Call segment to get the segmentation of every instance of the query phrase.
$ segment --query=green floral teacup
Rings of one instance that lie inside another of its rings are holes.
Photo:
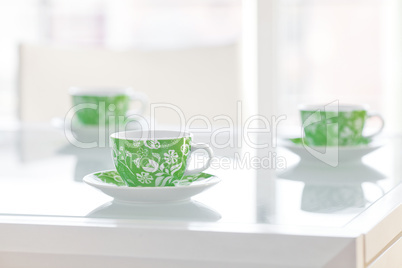
[[[173,186],[181,181],[184,175],[191,175],[200,173],[209,167],[213,154],[211,148],[206,144],[196,144],[192,142],[192,135],[186,132],[172,131],[156,131],[128,131],[118,132],[111,135],[112,154],[115,166],[118,172],[126,185],[132,187],[156,187]],[[202,168],[189,169],[188,165],[190,161],[190,157],[193,152],[200,149],[205,150],[208,155],[208,159]]]
[[[82,88],[74,87],[70,89],[70,94],[72,97],[73,107],[78,120],[81,124],[95,126],[100,125],[119,124],[119,122],[124,122],[125,118],[130,106],[130,101],[137,101],[141,103],[141,108],[135,111],[130,111],[130,113],[140,115],[144,112],[147,102],[147,98],[143,93],[135,92],[130,88]]]
[[[302,127],[304,134],[303,143],[307,145],[318,146],[353,146],[361,144],[363,139],[371,138],[379,134],[382,130],[384,126],[384,121],[380,114],[376,113],[368,112],[368,107],[364,105],[329,105],[325,106],[309,105],[301,105],[299,108],[301,113]],[[366,120],[373,117],[377,117],[381,120],[381,124],[378,130],[374,133],[368,136],[363,136],[363,130],[365,126]]]

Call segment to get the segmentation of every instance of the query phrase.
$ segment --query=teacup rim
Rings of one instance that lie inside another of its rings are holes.
[[[362,104],[341,104],[337,106],[339,112],[350,111],[368,111],[370,107],[369,106],[369,105],[364,103]],[[327,105],[325,104],[299,104],[298,107],[299,111],[312,111],[323,110],[321,109]],[[335,109],[331,108],[335,106],[328,106],[328,108],[324,110],[327,111],[332,111]]]
[[[124,140],[136,140],[134,141],[141,140],[141,141],[148,140],[168,140],[186,138],[192,138],[193,134],[189,132],[185,131],[167,130],[145,130],[147,131],[141,130],[132,130],[128,131],[121,131],[113,133],[109,137],[113,139]],[[119,136],[121,135],[129,133],[133,134],[134,133],[142,133],[145,132],[150,133],[155,132],[166,133],[160,137],[155,137],[147,135],[146,136],[145,138],[141,136],[142,137],[129,137],[125,136],[121,137]],[[172,133],[178,134],[180,135],[172,135],[174,134]],[[170,136],[168,134],[173,134]]]
[[[99,86],[101,87],[93,86],[73,86],[69,88],[69,94],[72,96],[94,96],[98,97],[107,96],[114,96],[125,95],[129,96],[133,94],[134,92],[132,88],[128,86]]]

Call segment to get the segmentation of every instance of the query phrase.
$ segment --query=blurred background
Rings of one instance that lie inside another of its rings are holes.
[[[386,116],[388,132],[402,131],[401,78],[402,52],[402,4],[395,0],[209,0],[0,0],[0,126],[20,120],[30,122],[48,122],[53,116],[63,116],[71,104],[67,91],[69,86],[129,86],[148,95],[151,103],[173,103],[182,109],[187,118],[199,114],[212,118],[218,115],[237,116],[238,101],[242,101],[245,115],[259,113],[265,115],[286,115],[288,119],[280,125],[294,126],[299,124],[297,103],[327,103],[338,100],[342,103],[366,103]],[[170,111],[160,113],[158,119],[164,123],[177,123]]]

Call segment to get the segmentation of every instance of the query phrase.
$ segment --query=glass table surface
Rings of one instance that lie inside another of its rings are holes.
[[[314,226],[339,228],[344,226],[401,182],[401,157],[402,141],[399,137],[383,138],[384,146],[366,155],[360,161],[347,161],[335,167],[312,161],[301,161],[299,157],[285,148],[278,146],[275,150],[217,149],[215,163],[206,171],[221,178],[221,182],[207,191],[193,197],[190,201],[158,204],[124,204],[113,202],[113,198],[102,193],[81,181],[85,175],[94,172],[114,168],[110,148],[80,149],[68,142],[63,131],[47,126],[33,125],[12,129],[0,129],[0,154],[1,164],[0,187],[0,215],[11,215],[90,218],[131,219],[153,221],[206,222],[216,223],[284,225],[289,226]],[[252,157],[259,157],[270,167],[262,168],[254,168]],[[279,165],[273,161],[282,161]]]

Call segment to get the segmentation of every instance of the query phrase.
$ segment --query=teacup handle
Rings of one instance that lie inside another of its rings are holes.
[[[203,167],[189,170],[190,169],[186,169],[184,175],[192,175],[200,173],[210,167],[211,161],[213,157],[213,151],[209,146],[208,144],[201,143],[195,144],[197,143],[191,143],[191,148],[190,155],[196,151],[197,150],[204,150],[206,151],[208,155],[208,159],[206,163],[205,163]]]
[[[370,112],[369,114],[368,112],[367,118],[369,119],[374,117],[378,117],[379,118],[381,122],[381,126],[380,127],[377,131],[372,134],[365,136],[364,137],[368,138],[372,138],[377,135],[383,130],[384,126],[385,122],[384,124],[384,119],[381,115],[381,114],[374,112]]]
[[[127,112],[127,116],[134,115],[140,115],[144,114],[148,104],[148,97],[146,94],[139,92],[134,92],[130,97],[132,102],[140,102],[141,104],[141,106],[137,109],[134,110],[130,110]]]

